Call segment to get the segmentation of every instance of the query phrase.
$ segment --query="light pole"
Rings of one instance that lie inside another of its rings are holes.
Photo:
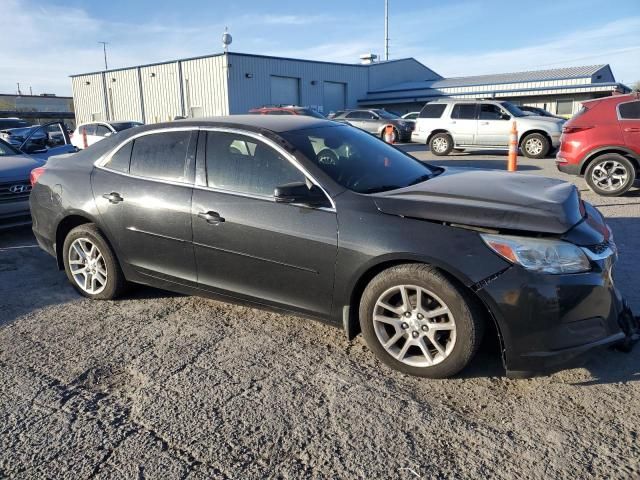
[[[98,43],[103,45],[104,60],[105,66],[105,71],[108,70],[107,55],[106,46],[108,43],[109,42],[99,41]]]
[[[388,33],[389,13],[389,0],[385,0],[385,20],[384,18],[385,24],[384,22],[385,34],[384,48],[385,56],[385,61],[389,61],[389,37]]]

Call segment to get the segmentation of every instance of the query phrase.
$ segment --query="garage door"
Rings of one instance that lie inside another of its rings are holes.
[[[324,112],[327,113],[333,112],[344,109],[346,105],[346,84],[337,82],[324,82],[324,93],[323,102]]]
[[[275,105],[299,105],[300,100],[299,97],[299,79],[293,77],[271,76],[271,103]]]

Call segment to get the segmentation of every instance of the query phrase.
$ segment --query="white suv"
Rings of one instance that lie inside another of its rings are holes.
[[[447,155],[453,150],[463,150],[467,148],[480,149],[508,149],[509,139],[512,123],[515,119],[517,125],[519,146],[523,154],[530,158],[544,158],[551,150],[559,147],[563,119],[544,117],[526,114],[516,106],[506,101],[442,99],[427,103],[419,114],[411,139],[415,142],[428,144],[434,155]]]

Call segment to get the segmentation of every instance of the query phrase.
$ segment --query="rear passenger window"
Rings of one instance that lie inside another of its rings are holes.
[[[632,102],[622,103],[618,105],[619,115],[621,119],[631,119],[636,120],[640,119],[640,101],[634,101]]]
[[[456,119],[475,119],[476,104],[456,104],[453,108],[451,115],[451,118]]]
[[[133,142],[128,142],[113,154],[108,162],[103,165],[107,168],[115,170],[121,172],[128,173],[132,149],[133,147]]]
[[[265,196],[272,196],[276,187],[293,182],[302,182],[306,179],[303,174],[286,159],[281,156],[277,151],[252,137],[236,134],[210,131],[207,135],[206,153],[207,184],[211,187],[247,194]]]
[[[446,107],[446,104],[426,104],[423,108],[419,114],[419,118],[441,118],[442,115]]]
[[[188,169],[186,160],[191,132],[187,131],[173,131],[147,135],[137,138],[133,143],[130,170],[131,174],[149,178],[186,183],[191,181],[188,177]]]

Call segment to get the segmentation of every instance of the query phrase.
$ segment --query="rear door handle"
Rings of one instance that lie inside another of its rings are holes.
[[[122,202],[124,200],[122,196],[118,193],[116,192],[112,192],[110,193],[106,193],[101,196],[106,199],[110,202],[110,203],[115,204]]]
[[[628,127],[623,129],[625,130],[623,131],[628,132],[640,132],[640,128],[636,127]]]
[[[215,225],[225,222],[225,219],[217,212],[211,211],[207,211],[209,212],[202,212],[198,213],[198,217],[203,219],[208,222],[207,223]]]
[[[483,122],[480,122],[481,125],[489,125],[489,122],[487,121]]]

